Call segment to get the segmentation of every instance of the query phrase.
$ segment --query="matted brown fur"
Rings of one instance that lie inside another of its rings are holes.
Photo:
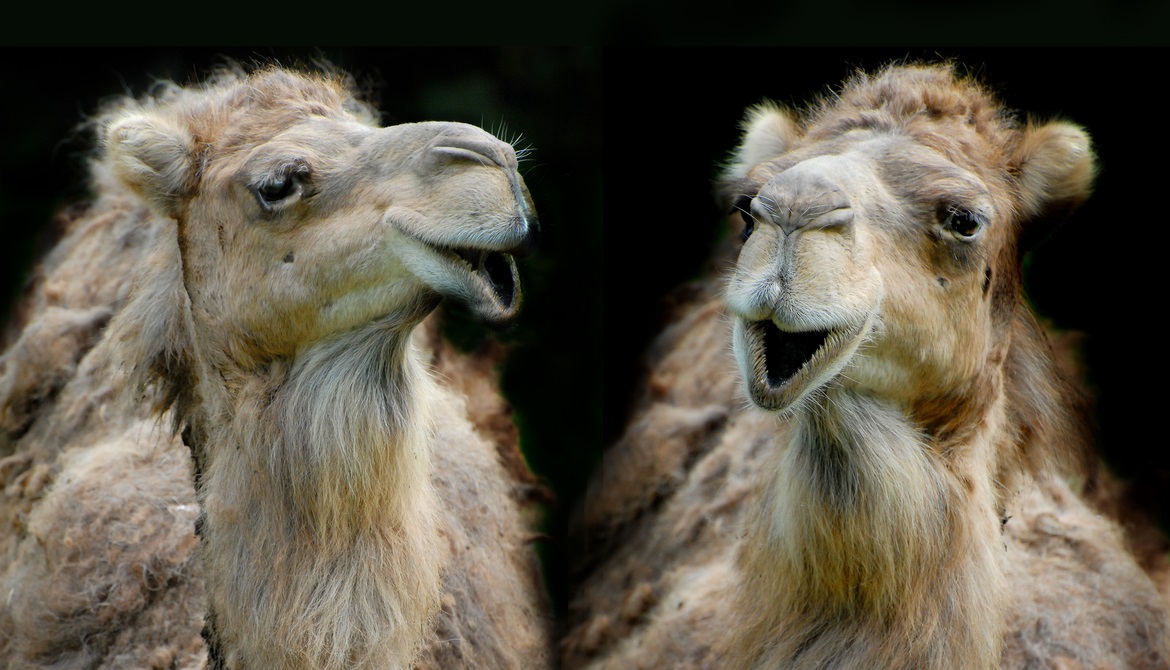
[[[192,441],[191,421],[203,422],[194,433],[216,434],[199,410],[189,341],[136,338],[143,326],[125,315],[128,307],[158,289],[142,279],[178,270],[175,222],[157,214],[113,172],[107,153],[93,162],[93,201],[62,216],[60,239],[40,265],[23,300],[0,364],[0,590],[0,667],[203,668],[209,664],[203,637],[207,580],[196,531],[201,501],[194,486],[191,454],[215,445],[185,444],[172,429],[172,423]],[[434,612],[406,624],[424,630],[420,653],[410,666],[422,668],[545,667],[551,663],[551,613],[533,548],[535,482],[524,464],[507,404],[496,390],[495,367],[503,353],[496,347],[465,355],[443,341],[433,316],[414,329],[411,339],[420,364],[440,381],[434,387],[429,484],[440,503],[434,511],[436,556],[424,556],[438,575]],[[250,74],[229,70],[192,89],[165,88],[155,98],[122,101],[98,120],[102,123],[184,99],[202,168],[177,180],[175,201],[214,178],[214,168],[245,144],[261,144],[291,118],[348,116],[358,123],[373,123],[377,114],[355,98],[342,75],[303,75],[274,69]],[[168,325],[147,324],[148,332],[182,334],[173,317]],[[252,340],[235,354],[265,356],[261,340]],[[156,212],[174,203],[145,195]],[[282,579],[278,565],[256,566]]]
[[[1088,445],[1082,413],[1087,405],[1022,296],[1020,262],[1032,243],[1088,195],[1094,169],[1087,136],[1071,123],[1021,123],[979,85],[943,66],[897,66],[858,76],[804,112],[764,104],[748,112],[744,137],[718,189],[725,204],[755,219],[743,245],[729,243],[716,252],[709,279],[684,290],[671,320],[648,354],[650,372],[626,432],[607,452],[583,507],[581,576],[561,650],[565,668],[1164,668],[1170,665],[1170,622],[1166,602],[1117,525],[1084,501]],[[763,366],[777,352],[760,321],[797,331],[833,329],[815,355],[782,376]],[[945,228],[958,210],[979,223]]]

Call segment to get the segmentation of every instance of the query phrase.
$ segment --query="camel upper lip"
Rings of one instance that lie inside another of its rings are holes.
[[[823,329],[795,331],[782,328],[770,320],[749,320],[740,318],[748,362],[747,379],[748,392],[753,402],[764,409],[777,410],[786,409],[807,393],[829,381],[844,364],[847,356],[863,336],[869,319]]]

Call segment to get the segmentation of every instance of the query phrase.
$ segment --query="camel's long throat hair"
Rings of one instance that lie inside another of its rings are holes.
[[[218,370],[197,367],[191,328],[186,295],[180,280],[177,244],[163,240],[165,249],[116,324],[144,346],[168,343],[167,348],[140,353],[159,368],[137,367],[134,373],[165,402],[173,398],[174,418],[193,454],[202,515],[198,523],[206,574],[228,576],[226,583],[209,579],[209,601],[232,604],[214,608],[207,634],[213,660],[231,667],[233,652],[266,666],[363,667],[365,662],[389,658],[410,658],[423,638],[436,601],[443,556],[437,542],[436,500],[429,480],[431,427],[427,420],[433,385],[410,341],[410,324],[382,322],[316,344],[292,362],[279,361],[261,373],[226,384]]]
[[[239,572],[239,566],[263,561],[255,585],[239,583],[224,588],[221,599],[250,595],[246,607],[228,610],[243,615],[240,621],[220,613],[218,625],[225,631],[253,629],[258,641],[269,635],[274,648],[254,651],[252,657],[280,659],[288,651],[277,646],[299,641],[301,661],[324,667],[342,667],[368,659],[409,658],[427,630],[442,564],[435,519],[437,505],[430,482],[431,427],[426,421],[431,384],[410,344],[409,330],[378,323],[356,333],[321,343],[273,378],[251,380],[232,401],[233,421],[208,440],[230,440],[241,448],[204,463],[203,490],[222,492],[217,500],[203,495],[206,514],[227,516],[230,529],[205,557],[209,572]],[[317,576],[279,584],[279,575]],[[206,533],[218,533],[214,519],[206,524]],[[247,510],[251,518],[234,518],[241,510]],[[327,650],[338,657],[317,658]]]
[[[490,319],[510,316],[520,299],[509,245],[522,243],[531,213],[511,148],[471,125],[430,123],[378,128],[373,111],[353,98],[348,82],[336,76],[305,76],[272,69],[251,74],[224,72],[195,89],[169,89],[145,101],[126,101],[103,118],[109,170],[151,205],[164,231],[128,305],[113,324],[121,341],[134,352],[133,376],[162,414],[168,410],[192,453],[202,513],[198,527],[210,601],[206,636],[213,667],[320,668],[407,667],[430,628],[445,558],[436,521],[438,505],[430,477],[434,383],[410,340],[413,328],[436,306],[440,292],[455,294]],[[459,228],[460,208],[479,215],[474,232]]]
[[[1008,499],[1028,476],[1059,462],[1078,464],[1086,445],[1081,398],[1066,378],[1022,293],[1021,261],[1033,242],[1089,194],[1094,159],[1085,132],[1069,123],[1021,124],[981,87],[944,66],[894,66],[872,76],[860,74],[805,114],[765,104],[750,111],[744,136],[720,189],[729,209],[745,221],[742,250],[727,284],[727,306],[735,322],[735,352],[749,398],[782,420],[758,501],[750,514],[740,561],[742,580],[736,607],[742,624],[731,655],[736,668],[997,668],[1009,603],[1001,566],[1001,524]]]

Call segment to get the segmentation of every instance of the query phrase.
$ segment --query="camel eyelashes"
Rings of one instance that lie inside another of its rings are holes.
[[[275,181],[263,184],[256,190],[263,203],[273,203],[287,198],[292,192],[294,184],[294,180],[288,177],[282,177]]]
[[[963,240],[970,240],[975,238],[982,229],[984,224],[983,217],[978,213],[953,205],[946,205],[940,213],[940,223],[943,228],[950,231],[957,238]]]
[[[750,211],[752,196],[742,195],[736,199],[731,213],[738,211],[744,222],[744,227],[739,236],[741,242],[745,242],[750,236],[754,229],[755,220]]]

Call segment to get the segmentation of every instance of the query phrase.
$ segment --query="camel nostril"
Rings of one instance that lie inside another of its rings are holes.
[[[757,197],[766,207],[768,219],[789,235],[801,229],[817,229],[849,226],[853,220],[853,211],[850,198],[832,176],[833,172],[839,172],[843,169],[835,163],[841,160],[834,156],[820,156],[803,161],[774,177],[762,188]]]
[[[498,147],[478,137],[470,137],[446,136],[442,138],[443,144],[432,147],[432,151],[449,159],[460,160],[468,160],[487,165],[506,167],[505,157]]]
[[[825,206],[805,206],[798,210],[792,208],[795,212],[790,215],[778,215],[773,217],[776,222],[785,233],[789,235],[800,229],[814,229],[845,228],[850,226],[854,219],[854,210],[848,206],[843,206],[823,205]]]

